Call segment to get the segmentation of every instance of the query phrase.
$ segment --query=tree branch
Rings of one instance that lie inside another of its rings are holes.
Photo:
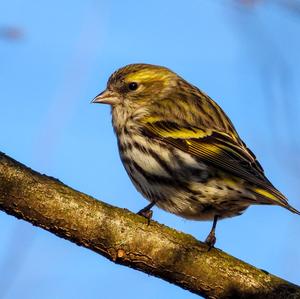
[[[113,262],[124,265],[163,279],[190,291],[208,298],[300,298],[300,291],[299,287],[243,262],[217,249],[207,250],[207,246],[188,235],[179,232],[153,221],[148,225],[146,219],[123,209],[117,208],[96,200],[65,185],[53,178],[37,173],[0,152],[0,209],[7,213],[32,223],[72,242],[90,249],[104,256]]]

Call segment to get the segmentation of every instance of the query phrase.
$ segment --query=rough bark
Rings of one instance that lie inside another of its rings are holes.
[[[160,278],[190,291],[208,298],[300,298],[300,287],[267,273],[237,259],[217,249],[208,250],[207,246],[189,235],[182,233],[153,221],[148,225],[147,220],[127,210],[114,207],[75,190],[65,185],[58,180],[48,176],[40,174],[30,169],[0,152],[0,209],[7,213],[32,223],[72,242],[90,249],[104,256],[113,262],[127,266]]]

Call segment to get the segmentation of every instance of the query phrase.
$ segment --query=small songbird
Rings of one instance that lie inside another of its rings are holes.
[[[201,220],[213,220],[213,226],[205,242],[212,248],[216,241],[215,230],[218,219],[241,215],[249,205],[264,204],[278,205],[300,215],[300,212],[288,204],[286,197],[275,188],[265,175],[263,169],[254,155],[240,138],[229,118],[217,104],[208,96],[196,87],[189,83],[172,71],[165,67],[147,64],[132,64],[119,69],[111,75],[108,81],[106,90],[95,97],[92,103],[102,103],[111,105],[112,111],[112,124],[117,137],[120,156],[126,170],[131,180],[137,189],[150,203],[138,213],[150,218],[152,214],[151,208],[155,205],[162,209],[188,219]]]

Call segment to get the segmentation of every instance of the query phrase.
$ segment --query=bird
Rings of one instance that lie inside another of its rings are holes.
[[[120,157],[127,173],[135,187],[150,203],[137,213],[149,219],[153,216],[151,208],[155,206],[186,219],[214,221],[205,242],[209,248],[215,247],[216,239],[216,227],[218,220],[240,215],[251,205],[275,205],[283,207],[300,216],[300,212],[291,206],[284,195],[274,187],[265,175],[263,168],[253,153],[240,138],[232,122],[219,105],[205,93],[168,68],[162,66],[142,63],[128,64],[117,70],[109,77],[106,89],[95,97],[91,102],[111,105],[112,123],[117,140]]]

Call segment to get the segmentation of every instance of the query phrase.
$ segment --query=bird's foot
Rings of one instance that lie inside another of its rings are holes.
[[[153,215],[153,211],[148,209],[147,210],[143,209],[141,209],[137,214],[144,217],[150,221]]]
[[[144,217],[148,220],[148,226],[150,223],[150,221],[153,215],[153,211],[151,209],[155,204],[155,202],[151,202],[151,203],[139,211],[137,214]]]
[[[219,217],[220,216],[216,215],[215,214],[212,227],[210,232],[205,241],[205,242],[208,246],[209,247],[208,250],[209,251],[213,248],[216,242],[216,238],[215,233],[217,222]]]
[[[216,242],[216,238],[215,233],[214,231],[211,231],[207,237],[205,241],[205,242],[208,246],[209,247],[208,251],[210,251],[214,246]]]

